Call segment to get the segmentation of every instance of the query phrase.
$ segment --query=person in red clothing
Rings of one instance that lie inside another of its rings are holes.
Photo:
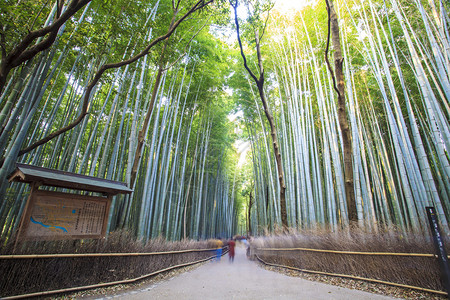
[[[229,260],[230,262],[234,262],[235,252],[235,246],[236,244],[234,240],[232,239],[228,242],[229,250]]]

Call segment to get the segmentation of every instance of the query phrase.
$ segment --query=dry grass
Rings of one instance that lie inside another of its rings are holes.
[[[198,260],[212,256],[212,252],[194,252],[189,253],[166,255],[122,257],[59,258],[37,259],[26,259],[0,260],[0,296],[7,296],[95,284],[139,277],[168,267]],[[145,252],[158,252],[191,249],[206,249],[210,246],[208,241],[191,241],[169,242],[163,239],[150,240],[145,246],[125,232],[114,232],[105,240],[65,241],[41,242],[26,242],[19,247],[14,254],[49,254],[72,253],[122,253]],[[0,249],[0,255],[12,254],[12,245],[8,245]]]
[[[252,249],[264,260],[270,263],[285,265],[302,269],[339,274],[344,274],[386,281],[436,290],[445,290],[440,280],[439,266],[436,258],[416,257],[380,256],[354,255],[301,251],[259,251],[255,248],[305,248],[350,251],[373,252],[422,253],[434,253],[433,243],[422,236],[398,234],[394,232],[373,234],[361,231],[343,232],[329,232],[316,230],[314,231],[290,233],[289,235],[277,235],[254,239],[252,243]]]

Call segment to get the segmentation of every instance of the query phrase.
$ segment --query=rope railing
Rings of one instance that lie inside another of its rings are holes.
[[[351,279],[360,280],[368,282],[378,283],[393,286],[405,288],[432,293],[441,295],[448,296],[448,293],[442,291],[424,288],[415,286],[407,285],[380,280],[344,274],[328,273],[329,272],[316,271],[304,269],[288,266],[271,263],[267,262],[263,260],[255,253],[256,258],[262,263],[266,265],[271,266],[283,268],[298,271],[313,274],[326,275],[336,277],[346,278]]]
[[[330,250],[321,249],[301,248],[256,248],[256,250],[265,251],[305,251],[316,252],[331,253],[338,254],[361,255],[384,256],[396,256],[419,257],[427,257],[434,258],[438,256],[434,254],[418,253],[403,253],[381,252],[364,252],[352,251]]]
[[[145,256],[160,255],[175,254],[179,254],[197,252],[204,252],[217,250],[214,248],[209,249],[193,249],[179,250],[159,252],[139,253],[140,252],[134,253],[93,253],[59,254],[43,254],[21,255],[0,255],[0,259],[24,259],[57,258],[77,258],[82,257],[80,258],[91,257],[109,257],[132,256]]]

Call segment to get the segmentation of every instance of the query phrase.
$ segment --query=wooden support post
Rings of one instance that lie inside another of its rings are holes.
[[[41,185],[40,182],[34,182],[31,186],[30,194],[29,195],[26,201],[27,201],[22,214],[20,224],[16,234],[15,245],[14,243],[13,254],[15,254],[16,253],[16,249],[19,242],[22,230],[24,225],[26,212],[27,212],[34,192],[38,190],[40,185]]]

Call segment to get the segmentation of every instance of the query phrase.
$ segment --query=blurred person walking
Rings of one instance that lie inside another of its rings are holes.
[[[228,242],[229,250],[229,260],[231,263],[234,262],[235,252],[235,248],[236,244],[234,240],[232,239]]]
[[[216,240],[216,261],[220,261],[222,255],[222,251],[223,243],[220,239]]]
[[[242,239],[242,241],[244,244],[246,248],[246,252],[247,258],[250,258],[250,245],[246,238]]]

